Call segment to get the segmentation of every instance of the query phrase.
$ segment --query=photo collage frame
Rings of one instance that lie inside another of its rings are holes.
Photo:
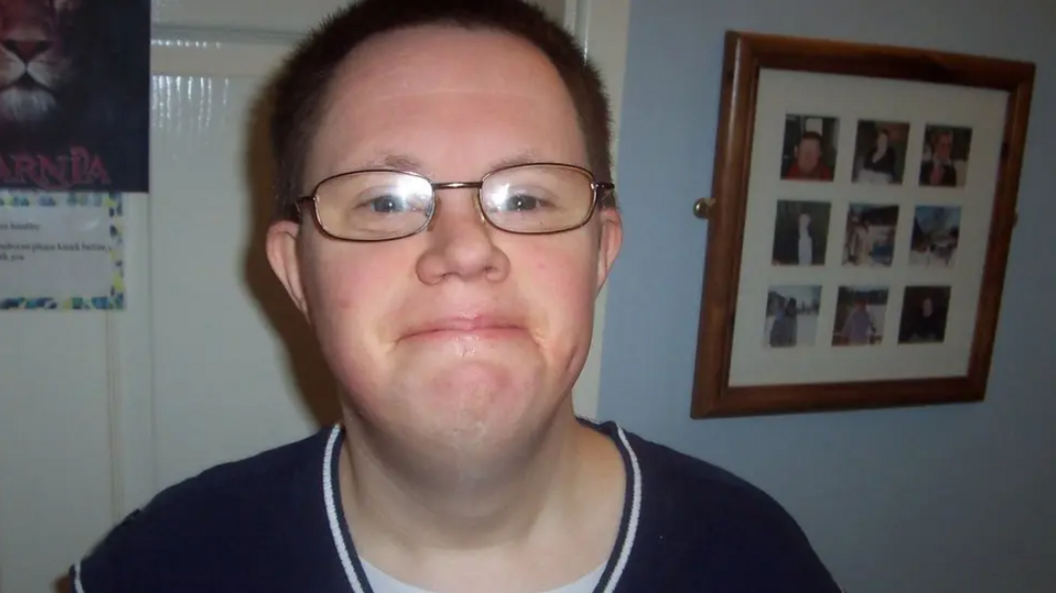
[[[753,273],[741,275],[730,374],[730,385],[803,383],[955,376],[967,370],[1000,151],[1006,93],[987,90],[970,91],[912,81],[868,80],[829,74],[765,70],[760,73],[752,168],[742,251],[742,266]],[[922,357],[921,345],[931,345]]]
[[[802,273],[796,283],[773,285],[767,291],[763,345],[771,348],[812,347],[827,339],[834,346],[876,346],[896,336],[899,344],[943,343],[955,277],[949,272],[956,267],[962,213],[977,211],[965,186],[969,178],[972,127],[926,122],[920,135],[910,122],[857,118],[852,146],[839,146],[840,117],[789,113],[785,117],[780,174],[784,193],[798,198],[778,197],[774,206],[771,258],[773,266],[798,266]],[[861,274],[846,274],[848,282],[839,282],[840,273],[817,274],[816,269],[875,268],[874,284],[858,284]],[[835,184],[844,196],[836,201],[811,197],[808,184]],[[933,272],[915,282],[903,283],[908,268],[927,268]],[[836,299],[834,315],[821,319],[823,297]],[[907,163],[911,142],[920,142],[919,163]],[[841,160],[853,157],[849,178],[836,179],[835,170],[846,171]],[[881,192],[862,192],[858,186],[866,184],[886,188]],[[830,261],[829,242],[837,243],[838,255]],[[892,294],[892,282],[903,284],[900,294]],[[886,315],[890,310],[901,310],[895,320]]]
[[[699,332],[693,417],[971,401],[982,397],[1000,294],[1011,229],[1026,113],[1022,102],[1032,89],[1033,66],[1015,62],[878,46],[734,33],[728,34],[725,81],[708,238],[708,251]],[[952,65],[946,79],[911,64],[939,60]]]

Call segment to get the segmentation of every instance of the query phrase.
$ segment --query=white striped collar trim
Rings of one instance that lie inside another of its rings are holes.
[[[634,545],[641,513],[642,489],[641,468],[637,457],[623,429],[616,425],[616,444],[626,461],[630,496],[625,500],[624,515],[626,522],[619,528],[622,534],[618,553],[614,553],[610,558],[604,574],[596,589],[595,593],[610,593],[614,592],[627,565]],[[346,540],[343,513],[339,511],[334,478],[337,474],[335,463],[339,458],[338,449],[341,439],[342,429],[340,424],[336,424],[331,430],[324,454],[322,473],[323,496],[330,530],[339,558],[353,593],[366,593],[372,590],[360,579],[361,569],[358,557],[353,558],[354,548],[350,550]],[[79,568],[78,564],[77,593],[84,593],[79,584]],[[594,427],[599,425],[590,422]]]
[[[77,562],[74,567],[74,587],[75,593],[85,593],[82,581],[81,572],[81,562]]]
[[[629,501],[624,503],[630,505],[630,515],[627,521],[626,530],[621,543],[621,548],[611,575],[604,582],[605,588],[600,591],[604,593],[613,593],[617,586],[629,560],[635,540],[641,513],[642,488],[641,469],[636,455],[622,428],[617,425],[616,430],[619,441],[617,445],[626,456],[629,461],[628,473],[630,478],[631,484]]]
[[[364,588],[361,583],[352,561],[351,555],[344,539],[340,516],[335,498],[335,490],[332,478],[338,454],[337,448],[340,441],[341,429],[340,425],[335,425],[329,437],[324,455],[322,476],[324,500],[330,531],[347,578],[354,593],[364,593]]]

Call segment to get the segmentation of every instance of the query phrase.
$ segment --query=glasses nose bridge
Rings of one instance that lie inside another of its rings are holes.
[[[434,192],[443,190],[464,189],[470,189],[475,190],[479,194],[483,187],[484,183],[483,181],[476,181],[474,182],[448,182],[432,183],[430,184]]]
[[[484,180],[479,181],[463,182],[434,182],[430,183],[432,189],[434,194],[434,201],[437,207],[434,210],[434,216],[439,213],[441,200],[440,199],[439,192],[443,190],[453,190],[464,189],[473,190],[474,194],[474,207],[482,220],[487,222],[487,216],[485,215],[482,200],[482,193],[484,185]]]

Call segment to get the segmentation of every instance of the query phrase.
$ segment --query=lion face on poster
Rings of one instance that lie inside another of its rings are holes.
[[[71,85],[77,72],[72,49],[68,37],[71,23],[75,20],[82,0],[0,0],[0,130],[32,126],[45,122],[62,109],[62,91]]]

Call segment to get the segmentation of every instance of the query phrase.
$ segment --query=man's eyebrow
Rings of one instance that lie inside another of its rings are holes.
[[[422,166],[420,162],[412,156],[404,153],[387,153],[361,163],[355,168],[360,169],[394,169],[415,172],[422,172]]]
[[[356,164],[355,169],[390,169],[413,172],[425,175],[430,174],[418,159],[408,153],[385,153]],[[492,171],[502,168],[545,161],[532,151],[526,150],[490,163],[487,171]]]
[[[501,159],[495,162],[491,163],[489,170],[494,170],[507,167],[542,162],[546,160],[540,158],[537,154],[530,150],[526,150],[509,157]]]

